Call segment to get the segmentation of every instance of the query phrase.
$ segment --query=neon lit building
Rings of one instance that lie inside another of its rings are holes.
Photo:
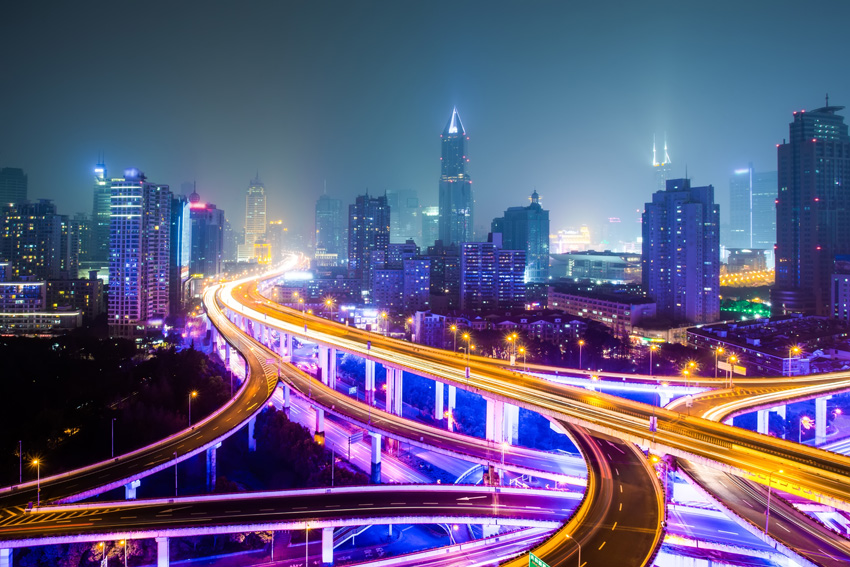
[[[255,244],[259,241],[264,243],[266,234],[266,198],[264,185],[257,175],[249,184],[246,194],[245,239],[243,244],[239,246],[238,261],[243,262],[256,258],[256,251]]]
[[[472,181],[466,170],[466,166],[469,161],[466,144],[469,139],[464,129],[456,108],[454,108],[451,116],[441,136],[441,174],[439,188],[439,238],[446,246],[456,243],[469,242],[473,240],[473,204]]]

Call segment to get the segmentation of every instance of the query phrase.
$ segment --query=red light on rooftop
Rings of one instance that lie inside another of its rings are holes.
[[[821,246],[817,246],[816,249],[817,250],[821,250]]]

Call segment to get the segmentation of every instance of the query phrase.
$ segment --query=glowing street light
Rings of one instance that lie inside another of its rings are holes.
[[[728,358],[728,362],[730,367],[728,371],[729,387],[731,388],[733,387],[732,378],[734,372],[734,368],[735,364],[739,361],[738,357],[735,355],[730,355]]]
[[[801,353],[801,349],[798,345],[793,345],[789,350],[789,364],[788,368],[789,372],[789,376],[792,376],[792,361],[795,356],[799,356]]]
[[[196,391],[192,391],[189,396],[188,409],[189,425],[191,426],[192,421],[191,414],[191,403],[192,399],[198,396],[198,392]]]
[[[527,370],[526,360],[526,356],[527,352],[526,348],[521,346],[520,348],[519,346],[519,353],[523,355],[523,371]]]
[[[715,379],[717,379],[718,375],[718,356],[724,352],[725,352],[723,348],[718,346],[715,350],[714,356],[715,360]]]
[[[579,368],[582,369],[582,347],[584,346],[585,342],[585,341],[581,339],[578,341],[579,349]]]
[[[652,377],[653,373],[653,369],[652,356],[655,351],[660,347],[654,344],[650,346],[649,355],[649,376]]]
[[[384,332],[385,336],[388,336],[388,314],[385,312],[381,312],[381,314],[380,315],[384,322]]]
[[[37,507],[41,506],[40,505],[40,459],[35,459],[32,464],[36,466],[37,470]]]
[[[452,324],[454,325],[451,325],[450,329],[453,334],[453,352],[457,352],[456,340],[457,334],[457,329],[458,331],[457,325]]]

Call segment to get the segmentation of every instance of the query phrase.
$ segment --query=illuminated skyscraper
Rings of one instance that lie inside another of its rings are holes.
[[[194,191],[190,196],[191,240],[190,271],[192,275],[205,277],[214,276],[221,272],[223,259],[225,222],[224,211],[216,208],[214,204],[202,202],[198,193]]]
[[[336,259],[331,261],[333,265],[343,265],[347,256],[346,219],[343,209],[343,202],[339,199],[334,199],[326,195],[321,195],[316,203],[315,212],[315,254],[330,257],[336,254]]]
[[[7,167],[0,169],[0,205],[18,204],[27,201],[28,177],[21,168],[9,168]]]
[[[506,210],[504,216],[494,219],[491,225],[491,233],[502,233],[502,240],[505,250],[526,250],[525,282],[538,283],[546,282],[549,277],[549,211],[543,209],[539,203],[539,196],[535,190],[530,197],[531,203],[528,207],[511,207]]]
[[[88,260],[92,265],[107,266],[109,262],[110,246],[110,212],[111,190],[110,182],[107,178],[107,172],[105,164],[99,162],[94,168],[94,183],[90,238]]]
[[[386,257],[389,248],[390,236],[390,208],[387,202],[386,196],[371,197],[367,194],[357,197],[356,202],[349,206],[348,245],[348,265],[349,277],[362,280],[364,289],[370,289],[372,281],[372,258],[373,252],[381,253]]]
[[[63,227],[67,237],[68,229],[67,219],[57,214],[55,204],[50,200],[43,199],[36,202],[26,201],[16,205],[5,205],[2,209],[0,232],[0,260],[8,260],[12,267],[12,277],[32,276],[41,279],[58,278],[63,268],[69,267],[67,254],[63,254],[63,243],[67,252],[68,239],[63,237]]]
[[[266,198],[264,185],[257,175],[250,183],[246,193],[245,239],[244,244],[239,247],[238,261],[248,261],[256,257],[255,244],[264,242],[266,234]]]
[[[469,242],[473,240],[473,204],[472,181],[466,171],[466,165],[469,161],[467,154],[467,135],[455,107],[441,137],[442,154],[441,159],[441,173],[439,189],[439,237],[446,246],[455,243]]]
[[[775,251],[776,285],[771,291],[773,313],[803,313],[827,316],[833,312],[831,301],[831,287],[836,256],[850,254],[850,137],[843,117],[837,114],[844,106],[831,106],[827,105],[810,112],[796,111],[789,127],[789,140],[777,146],[778,168],[778,197],[776,203],[776,246]]]
[[[666,181],[671,178],[672,171],[672,167],[668,152],[666,137],[665,138],[663,152],[664,154],[662,163],[657,160],[657,155],[655,138],[653,136],[653,164],[655,180],[655,187],[656,191],[662,191],[666,190]]]
[[[403,243],[409,240],[413,240],[417,243],[421,243],[421,209],[416,191],[410,190],[391,190],[386,192],[388,203],[392,211],[391,220],[391,243]]]
[[[643,215],[642,272],[643,285],[649,296],[657,302],[657,314],[677,322],[708,323],[716,321],[719,315],[719,207],[714,202],[714,190],[713,186],[691,187],[689,179],[667,180],[666,190],[654,192],[651,203],[646,203]]]
[[[160,326],[169,311],[172,194],[168,186],[149,183],[143,173],[134,168],[124,171],[124,178],[111,179],[111,211],[108,320],[110,337],[133,337],[144,333],[148,328]]]

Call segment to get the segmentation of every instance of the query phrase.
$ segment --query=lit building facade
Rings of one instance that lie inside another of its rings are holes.
[[[256,250],[255,245],[258,241],[265,242],[267,224],[266,215],[266,203],[265,186],[257,175],[249,184],[246,194],[246,209],[244,231],[244,243],[239,246],[238,261],[249,261],[256,258]]]
[[[202,202],[200,196],[194,191],[190,197],[191,241],[190,267],[189,272],[195,277],[203,278],[217,275],[221,272],[224,252],[224,228],[225,224],[224,211],[217,208],[215,204]]]
[[[472,181],[465,168],[469,160],[467,152],[467,135],[455,107],[441,137],[441,174],[439,186],[439,238],[447,245],[473,241],[473,204]]]
[[[846,189],[850,180],[850,138],[843,116],[836,114],[845,107],[828,105],[810,112],[796,111],[790,124],[788,142],[778,145],[778,197],[776,203],[776,237],[775,258],[776,284],[771,291],[772,313],[777,314],[801,313],[827,316],[833,313],[832,290],[835,256],[850,254],[850,192]]]
[[[342,200],[334,199],[323,194],[316,202],[315,213],[315,252],[317,256],[322,256],[327,263],[333,261],[333,265],[338,266],[344,265],[347,254],[347,243],[346,220]]]
[[[493,220],[491,227],[492,233],[501,233],[504,248],[511,250],[525,250],[526,254],[525,281],[529,283],[542,283],[549,280],[549,211],[543,209],[539,203],[539,196],[535,189],[530,198],[531,204],[526,207],[511,207],[506,210],[504,216]]]
[[[57,214],[55,204],[50,200],[43,199],[36,202],[27,202],[5,207],[3,211],[0,239],[0,249],[4,260],[8,260],[12,267],[12,276],[16,278],[30,276],[40,279],[58,278],[64,266],[68,264],[68,258],[62,256],[63,248],[67,252],[67,237],[63,240],[63,217]]]
[[[474,312],[491,311],[496,309],[524,308],[525,290],[524,276],[526,259],[524,250],[503,250],[496,234],[493,242],[465,243],[461,245],[460,308],[465,312]]]
[[[776,237],[776,211],[775,204],[777,196],[777,172],[754,172],[753,164],[746,168],[736,170],[730,180],[730,237],[725,247],[739,249],[772,250]]]
[[[716,321],[719,316],[719,207],[714,202],[714,190],[713,186],[691,187],[689,179],[667,180],[666,190],[654,192],[652,202],[645,204],[642,226],[643,230],[642,283],[649,296],[656,301],[658,316],[696,324]]]
[[[391,229],[390,233],[391,243],[403,243],[409,240],[421,243],[421,210],[417,193],[413,190],[391,190],[386,193],[391,212]]]
[[[97,266],[108,266],[110,253],[111,184],[108,178],[105,164],[100,163],[95,166],[94,173],[94,180],[89,251],[87,261]]]
[[[0,205],[18,204],[26,202],[28,198],[28,177],[21,168],[17,168],[5,167],[0,170]]]
[[[423,249],[432,246],[440,238],[439,233],[440,228],[439,213],[439,206],[430,206],[422,208],[421,215],[421,232],[422,236],[420,242]]]
[[[143,173],[135,168],[125,170],[123,178],[111,179],[110,251],[108,319],[110,336],[131,338],[144,333],[147,328],[159,326],[169,313],[171,230],[171,213],[172,195],[168,186],[149,183]]]
[[[561,311],[584,318],[600,322],[612,330],[619,337],[631,335],[635,326],[639,325],[644,319],[654,318],[656,314],[656,304],[650,298],[624,294],[617,294],[589,291],[582,291],[573,286],[555,286],[548,287],[548,308]]]
[[[368,289],[372,281],[371,273],[373,252],[380,252],[387,255],[390,242],[390,208],[387,202],[386,196],[371,197],[367,194],[358,196],[354,204],[349,205],[348,244],[348,267],[349,277],[359,279],[363,282],[364,289]]]

